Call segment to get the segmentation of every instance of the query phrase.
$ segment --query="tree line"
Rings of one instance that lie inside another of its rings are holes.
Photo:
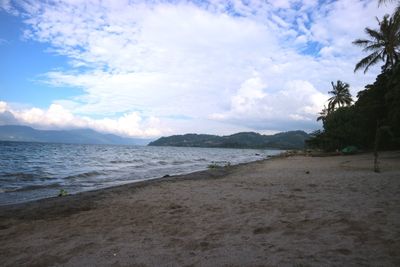
[[[354,72],[361,70],[368,71],[371,66],[381,64],[381,72],[376,78],[375,83],[366,85],[364,90],[358,92],[356,101],[353,100],[349,90],[350,84],[340,81],[332,84],[332,90],[328,92],[331,96],[328,100],[327,106],[321,111],[317,120],[323,122],[323,129],[313,132],[307,143],[309,147],[322,149],[328,151],[340,150],[349,146],[354,146],[366,150],[374,150],[377,156],[378,149],[400,149],[400,0],[393,14],[384,16],[381,20],[377,19],[378,29],[365,28],[365,32],[368,38],[354,40],[353,44],[363,48],[368,55],[356,64]],[[379,0],[379,4],[390,1]]]

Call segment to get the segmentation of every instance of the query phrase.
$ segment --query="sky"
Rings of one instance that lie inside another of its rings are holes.
[[[364,27],[377,28],[376,18],[393,12],[395,3],[378,6],[377,0],[280,0],[268,1],[246,0],[171,1],[99,0],[38,1],[34,0],[0,0],[0,125],[9,124],[27,125],[39,129],[60,129],[89,128],[102,132],[134,137],[152,138],[174,134],[201,133],[225,135],[243,131],[254,131],[265,134],[301,129],[309,132],[322,127],[316,118],[328,99],[332,81],[342,80],[350,84],[353,97],[368,84],[373,83],[380,70],[380,66],[372,67],[368,73],[353,72],[355,64],[367,55],[351,43],[356,39],[366,37]]]

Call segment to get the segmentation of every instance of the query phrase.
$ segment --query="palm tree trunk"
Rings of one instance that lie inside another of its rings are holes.
[[[379,120],[377,120],[376,129],[374,145],[374,172],[375,172],[379,173],[380,172],[378,156],[379,156],[378,153],[380,138],[380,131]]]

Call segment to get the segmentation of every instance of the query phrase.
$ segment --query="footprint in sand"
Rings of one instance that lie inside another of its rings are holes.
[[[272,227],[268,226],[266,227],[262,227],[256,228],[253,230],[253,234],[267,234],[271,232],[272,231]]]

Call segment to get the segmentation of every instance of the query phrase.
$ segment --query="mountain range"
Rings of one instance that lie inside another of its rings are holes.
[[[27,126],[11,125],[0,126],[0,141],[12,141],[35,142],[60,143],[92,144],[106,144],[121,145],[125,144],[130,145],[147,145],[151,140],[147,139],[131,138],[123,137],[112,134],[103,134],[90,129],[59,130],[38,130]]]
[[[228,148],[264,148],[287,149],[301,149],[305,147],[305,141],[310,137],[305,131],[290,131],[275,134],[273,135],[263,135],[253,132],[242,132],[227,136],[222,136],[202,134],[195,134],[175,135],[167,137],[162,137],[154,141],[149,143],[149,146],[167,146],[190,147],[205,147]]]
[[[162,137],[154,141],[146,139],[122,137],[117,135],[100,133],[90,129],[56,130],[38,130],[27,126],[13,125],[2,125],[0,128],[0,141],[7,141],[39,142],[56,143],[96,144],[133,145],[166,146],[191,147],[205,147],[228,148],[264,148],[287,149],[302,149],[305,145],[305,141],[310,137],[305,131],[292,131],[279,133],[272,135],[263,135],[253,132],[242,132],[226,136],[222,136],[203,134],[195,134],[175,135],[167,137]]]

